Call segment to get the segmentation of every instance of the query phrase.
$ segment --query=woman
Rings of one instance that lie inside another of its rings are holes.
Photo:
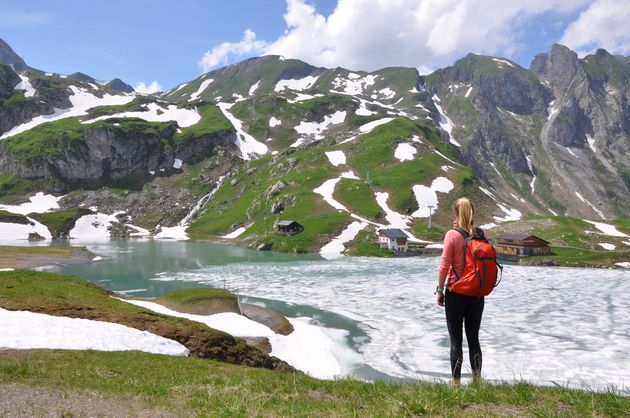
[[[454,384],[460,384],[461,369],[463,360],[462,345],[462,325],[464,325],[468,344],[473,379],[477,379],[481,376],[482,360],[482,353],[478,336],[484,305],[484,296],[477,297],[458,294],[448,289],[449,285],[455,282],[464,269],[465,260],[464,247],[464,236],[453,228],[446,233],[444,241],[444,246],[438,271],[438,284],[436,290],[436,299],[439,306],[445,306],[446,320],[451,343],[450,354],[451,369]],[[471,235],[476,232],[473,220],[474,209],[470,201],[466,198],[459,198],[454,205],[454,226],[462,229]]]

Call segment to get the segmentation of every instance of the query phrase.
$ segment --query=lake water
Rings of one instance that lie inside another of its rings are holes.
[[[446,380],[450,378],[449,347],[443,309],[436,305],[433,293],[436,283],[437,257],[396,258],[392,259],[345,257],[335,260],[324,260],[316,255],[296,255],[254,251],[239,247],[205,243],[147,240],[86,243],[89,249],[104,256],[104,260],[85,265],[58,266],[47,269],[79,276],[96,282],[103,287],[133,296],[158,296],[177,288],[202,286],[225,287],[238,292],[243,301],[263,304],[293,317],[311,317],[315,323],[343,330],[336,342],[345,374],[362,379],[403,379]],[[487,298],[480,336],[484,356],[483,376],[492,381],[526,380],[535,384],[565,386],[598,390],[612,389],[630,393],[630,272],[620,270],[556,268],[507,265],[500,286]],[[469,376],[466,342],[463,376]]]

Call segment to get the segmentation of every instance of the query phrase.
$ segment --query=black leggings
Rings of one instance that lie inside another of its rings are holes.
[[[463,358],[462,345],[462,325],[464,324],[468,344],[471,367],[473,373],[473,377],[480,377],[482,365],[482,353],[479,341],[479,332],[484,306],[484,297],[467,296],[455,293],[447,290],[445,294],[445,311],[451,346],[450,351],[450,360],[453,379],[460,379]]]

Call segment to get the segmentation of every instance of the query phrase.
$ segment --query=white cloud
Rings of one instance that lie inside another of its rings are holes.
[[[569,13],[579,11],[589,0],[531,0],[527,1],[485,0],[339,0],[337,6],[330,16],[326,17],[318,13],[315,7],[304,0],[287,0],[287,11],[284,16],[287,26],[285,33],[277,40],[264,47],[263,52],[301,59],[314,65],[329,67],[341,66],[359,70],[373,70],[387,66],[402,65],[426,69],[450,65],[457,58],[470,51],[507,56],[514,51],[520,27],[535,17],[545,13]]]
[[[584,11],[580,15],[577,20],[570,24],[565,31],[560,42],[577,51],[582,55],[592,52],[597,48],[604,48],[613,54],[630,54],[630,27],[628,23],[630,19],[630,2],[615,0],[596,0]]]
[[[231,57],[241,57],[247,55],[258,55],[266,45],[266,41],[257,40],[256,35],[252,30],[246,29],[243,34],[243,37],[241,41],[237,43],[225,42],[215,47],[210,51],[206,51],[199,63],[200,68],[205,72],[207,72],[213,68],[221,64],[226,64]]]
[[[341,66],[349,69],[370,71],[389,66],[409,66],[419,68],[423,73],[452,64],[456,59],[472,51],[491,55],[510,56],[523,48],[524,35],[534,20],[550,14],[566,23],[576,13],[583,12],[577,20],[570,24],[561,42],[574,46],[601,45],[614,52],[628,52],[628,26],[623,24],[630,19],[629,3],[616,0],[346,0],[339,0],[333,12],[328,17],[319,13],[313,0],[287,0],[287,9],[284,17],[287,27],[283,34],[276,40],[260,40],[251,29],[246,29],[240,42],[225,42],[206,52],[198,64],[204,72],[216,67],[249,56],[273,54],[300,59],[314,65],[331,68]],[[595,27],[589,27],[591,18],[595,20]]]
[[[147,85],[143,82],[139,82],[134,88],[138,93],[147,94],[151,94],[156,93],[163,90],[159,83],[155,80],[148,85]]]

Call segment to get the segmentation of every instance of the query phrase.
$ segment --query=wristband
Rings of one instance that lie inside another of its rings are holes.
[[[444,292],[444,288],[442,287],[437,286],[435,291],[434,294],[441,293],[443,294]]]

